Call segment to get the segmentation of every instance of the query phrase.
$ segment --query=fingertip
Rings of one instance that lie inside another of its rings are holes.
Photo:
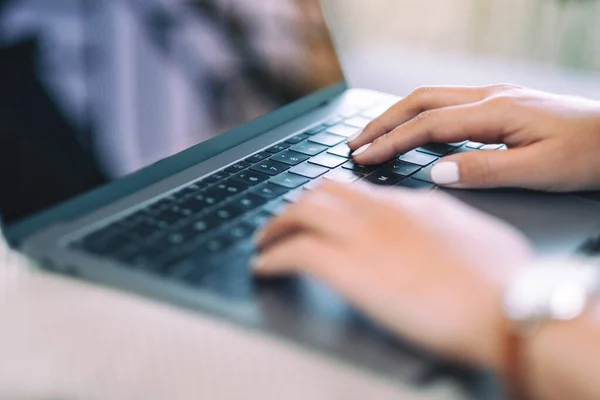
[[[266,235],[264,229],[260,229],[262,230],[259,230],[253,235],[252,240],[255,245],[259,248],[261,247],[262,242],[263,242]]]
[[[458,163],[454,161],[443,161],[434,165],[431,170],[430,177],[435,184],[439,186],[444,186],[455,185],[460,183],[460,169]]]
[[[268,274],[268,270],[266,266],[266,262],[264,257],[260,255],[256,255],[251,259],[250,264],[251,270],[254,275],[259,276],[263,276],[267,274]]]
[[[352,155],[353,157],[357,157],[363,154],[364,153],[371,147],[372,143],[370,143],[362,146],[353,152]]]
[[[348,145],[350,145],[358,139],[364,131],[362,130],[360,130],[356,132],[349,137],[348,137],[346,141]]]

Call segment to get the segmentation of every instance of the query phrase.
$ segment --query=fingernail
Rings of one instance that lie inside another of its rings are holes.
[[[360,130],[356,132],[349,137],[347,138],[347,142],[349,143],[355,140],[359,137],[362,132],[361,130]]]
[[[254,244],[260,244],[264,238],[265,235],[263,230],[258,230],[254,235],[252,239]]]
[[[252,270],[256,273],[258,273],[262,272],[263,266],[264,265],[262,257],[258,255],[253,257],[250,261],[250,265]]]
[[[357,156],[365,152],[371,145],[372,144],[367,144],[356,150],[356,151],[352,153],[352,156]]]
[[[431,177],[432,181],[438,185],[448,185],[458,183],[460,180],[460,174],[458,164],[455,162],[441,162],[433,166],[431,173]]]

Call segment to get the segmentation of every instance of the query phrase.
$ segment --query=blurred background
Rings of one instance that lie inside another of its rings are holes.
[[[417,85],[430,84],[484,84],[507,81],[558,92],[600,97],[600,1],[594,0],[322,0],[323,4],[341,54],[347,75],[354,84],[404,94]]]

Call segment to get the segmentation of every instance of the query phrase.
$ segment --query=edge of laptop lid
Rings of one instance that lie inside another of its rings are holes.
[[[3,232],[8,243],[12,246],[17,246],[28,236],[38,231],[61,221],[73,219],[100,208],[109,203],[134,193],[141,189],[201,162],[209,159],[224,151],[239,145],[306,113],[328,102],[348,89],[348,82],[344,79],[338,83],[309,95],[259,118],[234,128],[213,138],[189,148],[181,152],[115,181],[69,199],[47,209],[33,214],[19,221],[3,226]]]
[[[339,70],[338,76],[328,81],[324,81],[314,88],[286,104],[282,104],[277,108],[273,108],[257,118],[240,121],[238,125],[231,129],[227,127],[220,132],[207,132],[208,135],[217,134],[210,139],[190,144],[181,151],[165,155],[158,161],[152,164],[148,163],[138,167],[130,174],[125,173],[113,177],[114,180],[83,192],[65,197],[61,200],[43,208],[33,209],[17,217],[8,215],[6,219],[0,218],[0,225],[9,244],[13,246],[20,246],[26,238],[37,232],[44,230],[58,223],[76,219],[145,188],[193,166],[213,158],[219,154],[260,136],[327,103],[343,94],[349,87],[334,46],[333,39],[327,27],[326,16],[322,14],[323,20],[318,20],[317,29],[323,29],[324,44],[329,47],[330,62],[335,62]],[[121,18],[115,18],[115,10],[111,10],[110,19],[116,21],[114,26],[106,23],[107,20],[100,20],[95,22],[88,20],[83,20],[86,27],[91,26],[84,35],[89,35],[100,27],[109,29],[112,35],[110,40],[114,40],[118,35],[126,34],[125,39],[117,42],[129,42],[130,47],[126,49],[117,46],[112,57],[143,57],[141,63],[145,62],[146,57],[152,57],[145,53],[139,53],[140,43],[133,40],[132,26],[141,21],[145,24],[154,21],[142,18],[137,21]],[[8,32],[14,31],[31,39],[39,32],[43,32],[43,27],[32,25],[23,27],[18,25],[13,26],[16,21],[12,21],[3,14],[0,23],[5,24]],[[150,115],[143,114],[151,118],[136,128],[155,128],[151,125],[160,122],[161,114],[152,112],[157,110],[155,105],[142,104],[151,111]],[[35,107],[24,107],[22,102],[8,109],[9,114],[5,114],[3,118],[27,120],[28,116],[21,113],[19,107],[35,110]],[[88,82],[84,85],[91,85],[92,91],[99,91],[110,96],[119,96],[120,92],[98,86],[98,82],[92,83]],[[171,53],[159,53],[165,50],[165,41],[158,40],[158,45],[153,46],[159,52],[153,56],[160,58],[164,56],[171,57]],[[157,97],[160,93],[149,91],[142,86],[134,86],[133,90],[144,89],[138,96],[151,96]],[[169,20],[175,21],[178,17],[177,13],[184,11],[186,18],[191,15],[187,9],[176,9],[171,10],[176,14],[171,15]],[[233,47],[232,54],[237,54],[234,50],[240,51],[243,46],[243,42],[235,44],[228,43],[224,48]],[[52,169],[52,164],[40,162],[31,163],[31,169],[36,170],[41,165]],[[20,183],[22,178],[19,174],[15,174],[11,177],[7,175],[14,186],[15,178],[19,181],[19,185],[32,184],[32,182]],[[305,12],[310,15],[309,22],[315,17],[314,9],[300,11],[300,15]],[[46,14],[38,14],[39,18],[44,20],[44,24],[52,25],[51,18],[53,14],[49,16],[50,22],[46,21]],[[40,186],[46,191],[53,190],[49,180]],[[194,36],[200,34],[202,38],[202,32],[197,31],[195,26],[192,30],[186,33]],[[258,4],[254,4],[247,12],[256,14]],[[37,151],[44,151],[44,146],[48,144],[47,141],[39,144]],[[141,71],[147,78],[149,73],[153,74],[154,69]],[[116,135],[125,134],[128,130],[120,127],[121,131],[116,131]],[[16,168],[26,164],[26,159],[16,164]],[[6,37],[0,37],[0,43],[6,45]],[[166,79],[161,75],[156,75],[153,80]],[[253,59],[258,53],[250,52],[249,59]],[[142,36],[147,37],[149,31],[140,31]],[[62,22],[58,31],[65,33]],[[182,51],[183,56],[189,55],[191,51]],[[70,176],[62,177],[67,183]],[[23,28],[36,28],[30,32]],[[35,16],[38,11],[34,6],[33,11]],[[184,64],[188,65],[190,60],[186,58]],[[151,8],[145,11],[161,11]],[[9,43],[15,38],[9,35]],[[162,38],[155,35],[150,37],[157,39]],[[125,96],[131,96],[131,92],[126,92]],[[28,140],[34,140],[38,136],[33,136]],[[52,178],[59,177],[63,176],[55,174]],[[44,8],[45,12],[55,12]],[[213,52],[215,47],[208,46]],[[206,17],[198,21],[207,21]],[[143,18],[148,13],[141,13]],[[122,79],[115,83],[122,84]],[[20,153],[15,153],[17,160]],[[38,174],[43,179],[44,173]],[[12,200],[19,200],[14,195]],[[61,128],[53,134],[60,133]],[[315,0],[314,5],[320,8]],[[67,127],[67,124],[62,124],[61,127]],[[263,18],[271,18],[266,14]],[[202,42],[202,47],[208,44]],[[24,171],[24,178],[28,177]],[[182,34],[181,37],[190,37]],[[40,82],[45,78],[41,76]],[[45,133],[49,138],[53,137]],[[226,42],[220,41],[221,45]],[[103,15],[107,18],[109,14]],[[256,67],[255,63],[250,65]],[[177,47],[171,50],[176,51]],[[265,2],[264,6],[269,6]],[[56,19],[60,23],[61,19]],[[34,45],[33,40],[30,45]],[[42,41],[42,46],[46,42]],[[191,47],[186,50],[194,49]],[[34,153],[25,155],[29,156]],[[10,189],[10,185],[6,188]],[[20,196],[22,194],[14,194]]]

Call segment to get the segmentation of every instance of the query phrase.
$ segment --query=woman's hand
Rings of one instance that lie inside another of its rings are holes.
[[[309,192],[283,215],[275,219],[257,237],[257,246],[263,250],[253,263],[257,275],[266,276],[299,272],[309,274],[331,285],[357,307],[393,332],[441,354],[477,364],[498,368],[502,330],[500,300],[503,284],[516,268],[529,260],[531,251],[525,239],[512,228],[441,194],[411,192],[395,189],[383,189],[364,185],[344,186],[334,183],[326,183],[314,192]]]
[[[439,87],[421,88],[399,102],[365,128],[361,134],[349,141],[350,147],[355,150],[354,159],[361,164],[375,164],[429,142],[459,142],[465,140],[486,143],[505,143],[510,150],[501,152],[474,152],[451,156],[436,165],[432,171],[432,179],[441,185],[459,188],[516,187],[554,191],[600,190],[600,103],[580,98],[554,95],[510,85],[497,85],[488,87]]]

